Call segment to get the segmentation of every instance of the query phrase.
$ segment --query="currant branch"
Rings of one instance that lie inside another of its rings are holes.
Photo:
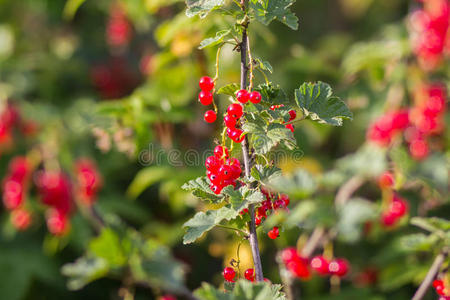
[[[421,284],[412,298],[412,300],[418,300],[422,299],[425,295],[429,287],[438,273],[445,260],[449,253],[449,249],[448,248],[444,248],[436,257],[433,263],[424,279]]]
[[[248,225],[249,229],[249,240],[252,252],[253,259],[255,272],[255,277],[256,281],[263,281],[263,274],[258,241],[256,230],[255,217],[255,209],[253,204],[250,204],[249,209],[250,217],[250,221]],[[248,27],[249,21],[242,23],[242,40],[240,45],[241,59],[241,71],[240,86],[241,90],[245,90],[247,87],[247,74],[249,68],[247,64],[247,52],[250,48],[248,41]],[[251,165],[250,167],[249,147],[248,140],[246,136],[245,136],[242,142],[242,150],[244,165],[245,175],[248,180],[250,177],[250,173]],[[246,5],[246,1],[241,1],[241,8],[245,13]]]

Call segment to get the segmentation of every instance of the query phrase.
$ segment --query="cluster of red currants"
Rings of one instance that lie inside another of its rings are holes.
[[[224,122],[227,129],[226,131],[229,138],[234,142],[239,143],[243,141],[243,131],[239,127],[239,120],[243,114],[243,104],[249,102],[256,104],[260,102],[262,98],[261,94],[257,91],[250,92],[244,89],[242,89],[236,92],[236,100],[240,103],[233,103],[228,106],[227,113],[224,117]],[[213,103],[213,98],[214,80],[207,76],[205,76],[200,79],[199,84],[201,91],[199,94],[198,98],[201,104],[207,106]],[[213,110],[207,110],[204,115],[204,120],[208,123],[212,123],[216,121],[217,117],[217,112]]]
[[[294,120],[297,116],[297,114],[295,110],[289,110],[288,112],[290,116],[288,122],[290,122]],[[277,105],[273,105],[269,108],[272,110],[278,109],[279,108],[284,107],[284,104],[281,104]],[[286,124],[285,127],[293,132],[294,132],[294,126],[291,124]]]
[[[10,161],[7,174],[2,183],[3,195],[3,202],[5,207],[9,210],[11,210],[11,221],[14,227],[20,230],[25,230],[31,224],[31,213],[25,208],[24,203],[25,196],[31,172],[31,168],[26,158],[19,156]]]
[[[378,180],[378,184],[383,191],[388,191],[389,201],[387,208],[384,212],[382,212],[380,221],[384,226],[389,227],[393,226],[404,216],[408,213],[409,206],[407,201],[396,194],[393,189],[395,183],[393,174],[389,172],[385,172],[380,176]]]
[[[30,120],[24,120],[20,115],[20,113],[17,107],[10,103],[5,103],[5,105],[1,111],[0,116],[0,153],[11,148],[13,141],[13,130],[16,129],[25,136],[31,136],[36,133],[38,128],[36,123]]]
[[[394,138],[403,132],[405,139],[409,146],[410,154],[415,159],[420,160],[426,158],[429,153],[429,148],[427,138],[432,135],[439,134],[444,129],[444,114],[446,110],[446,95],[445,88],[438,84],[421,87],[415,95],[415,105],[410,109],[403,109],[387,113],[379,118],[368,128],[367,137],[369,140],[383,147],[389,146]]]
[[[318,274],[322,276],[329,275],[333,276],[344,277],[348,273],[349,269],[349,264],[347,260],[342,258],[336,258],[330,261],[323,256],[316,256],[309,260],[309,259],[301,256],[295,248],[291,247],[292,248],[287,248],[282,251],[280,256],[282,261],[286,267],[293,275],[295,277],[303,279],[309,279],[311,275],[310,269],[314,270]]]
[[[236,272],[234,268],[230,267],[225,267],[222,274],[226,282],[235,282]],[[249,281],[254,282],[255,280],[255,273],[253,268],[248,268],[244,273],[244,278]],[[265,278],[264,280],[267,281],[269,281]]]
[[[445,52],[450,53],[450,35],[448,35],[449,28],[450,6],[448,0],[424,0],[424,9],[416,10],[410,17],[410,21],[412,34],[411,37],[414,51],[422,67],[428,70],[436,68],[440,63]]]
[[[256,210],[255,217],[255,223],[258,227],[266,217],[267,218],[273,211],[280,209],[284,209],[288,210],[288,206],[290,202],[288,195],[284,194],[280,194],[271,192],[263,187],[261,187],[261,191],[266,198]],[[268,233],[268,237],[272,239],[276,239],[279,235],[279,227],[273,227]],[[244,209],[241,213],[241,215],[245,215],[249,212],[248,209]]]
[[[200,78],[199,82],[199,86],[201,90],[198,96],[198,98],[201,104],[207,106],[211,105],[213,102],[213,91],[215,84],[212,78],[211,78],[207,76],[204,76]],[[204,116],[204,120],[208,123],[212,123],[216,121],[217,117],[217,113],[213,110],[209,110],[205,112]]]
[[[441,296],[439,299],[440,300],[450,300],[450,289],[444,285],[444,280],[440,279],[437,279],[433,281],[433,286],[435,289],[437,293],[437,294]]]
[[[205,162],[206,174],[210,181],[210,189],[216,194],[220,194],[223,188],[229,185],[236,187],[237,182],[236,181],[240,176],[242,171],[241,167],[240,162],[237,158],[229,158],[229,152],[226,146],[217,145],[214,150],[214,155],[207,158]]]
[[[106,39],[108,44],[112,47],[119,47],[128,45],[131,39],[132,35],[132,30],[131,25],[127,18],[123,8],[118,4],[113,4],[110,9],[110,15],[106,27]]]
[[[72,185],[68,176],[60,171],[48,171],[40,170],[36,175],[36,180],[35,180],[40,196],[40,201],[44,204],[50,207],[47,211],[46,215],[47,225],[49,232],[55,235],[63,235],[68,231],[69,225],[69,219],[73,204],[72,193]]]
[[[32,221],[31,214],[26,205],[25,200],[30,178],[34,176],[34,181],[40,196],[40,202],[47,206],[46,213],[46,221],[49,232],[55,235],[63,235],[68,232],[69,224],[69,219],[73,206],[72,184],[69,177],[61,171],[54,171],[40,170],[35,172],[33,176],[33,167],[29,160],[25,157],[17,156],[10,161],[7,174],[3,180],[2,185],[2,197],[4,205],[8,210],[11,210],[11,222],[14,227],[19,230],[24,230],[28,228]],[[76,195],[84,205],[90,205],[95,201],[97,192],[101,186],[101,177],[98,172],[95,165],[92,161],[82,158],[75,163],[76,183]]]

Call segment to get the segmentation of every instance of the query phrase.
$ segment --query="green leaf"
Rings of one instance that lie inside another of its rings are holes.
[[[205,18],[207,14],[211,11],[220,7],[224,5],[225,1],[223,0],[186,0],[187,10],[186,9],[186,14],[188,17],[192,17],[199,14],[200,18]]]
[[[227,30],[218,31],[214,37],[207,38],[201,41],[200,44],[199,49],[203,49],[205,48],[214,46],[219,44],[223,42],[224,38],[231,33],[231,30],[229,29]]]
[[[413,217],[410,222],[414,225],[430,232],[439,232],[449,231],[450,229],[450,221],[441,218],[435,217],[426,218],[418,217]]]
[[[429,251],[435,249],[435,245],[440,241],[439,236],[434,234],[428,235],[421,233],[417,233],[415,234],[411,234],[401,237],[398,242],[401,249],[409,251]]]
[[[286,104],[290,104],[290,102],[286,94],[279,86],[280,85],[275,85],[272,83],[263,83],[265,84],[261,84],[253,89],[260,92],[262,96],[262,100],[269,103],[271,105]]]
[[[230,293],[226,293],[222,291],[217,289],[209,283],[203,282],[201,287],[194,291],[194,295],[201,300],[230,300],[232,299],[232,295]]]
[[[63,15],[65,19],[69,20],[73,19],[74,16],[79,8],[86,0],[68,0],[64,6]]]
[[[143,191],[151,186],[156,183],[166,178],[170,177],[173,173],[173,169],[165,166],[152,166],[143,169],[138,172],[129,186],[126,193],[128,197],[133,198],[137,198]]]
[[[147,282],[152,287],[156,289],[162,289],[176,292],[185,291],[184,280],[185,270],[185,266],[181,263],[173,258],[168,248],[154,241],[150,240],[143,242],[140,246],[141,253],[135,253],[130,259],[130,269],[135,279],[142,282]]]
[[[350,199],[343,205],[338,207],[338,219],[337,228],[339,235],[340,240],[351,243],[357,241],[361,237],[363,230],[363,226],[365,222],[371,220],[377,216],[377,207],[371,202],[367,200],[363,199]]]
[[[82,289],[86,285],[91,282],[103,277],[106,276],[109,270],[109,266],[106,260],[102,258],[96,257],[83,257],[78,258],[74,263],[69,263],[64,265],[61,270],[62,274],[69,277],[67,285],[69,290],[77,290]]]
[[[254,189],[250,189],[245,185],[236,190],[234,188],[231,184],[222,190],[222,194],[229,196],[229,202],[231,203],[231,207],[235,210],[239,212],[243,209],[248,207],[249,204],[258,203],[262,202],[264,199],[264,197],[260,190]]]
[[[269,25],[274,19],[286,25],[294,30],[298,30],[298,19],[295,15],[290,9],[295,0],[251,0],[250,3],[251,13],[254,18],[260,22],[265,25]]]
[[[203,283],[201,288],[197,289],[193,294],[201,300],[286,300],[285,294],[281,292],[281,285],[275,285],[269,284],[265,282],[251,282],[247,280],[240,280],[234,284],[234,289],[226,293],[219,290],[207,283]]]
[[[296,141],[291,131],[281,124],[277,123],[273,123],[268,125],[264,124],[265,122],[259,117],[255,119],[248,118],[246,123],[243,124],[242,128],[245,132],[250,134],[250,142],[255,150],[256,154],[265,154],[269,152],[272,148],[276,146],[282,142],[289,149],[294,149],[296,146]]]
[[[271,73],[273,73],[273,69],[271,65],[268,61],[264,61],[259,58],[255,58],[255,60],[257,63],[257,67],[258,67],[262,70],[267,71]]]
[[[109,228],[104,228],[101,232],[99,236],[92,240],[89,245],[89,249],[92,254],[99,258],[102,258],[109,266],[114,267],[120,267],[127,263],[127,258],[125,249],[126,245],[127,245],[125,241],[120,239],[116,232]]]
[[[236,92],[237,91],[241,88],[240,87],[239,85],[235,83],[231,83],[218,89],[217,94],[223,94],[228,95],[234,97]]]
[[[350,175],[356,174],[368,177],[376,177],[386,170],[387,167],[386,150],[382,148],[378,147],[374,147],[368,144],[365,144],[356,152],[345,156],[339,159],[336,164],[338,169]]]
[[[343,101],[337,97],[332,95],[332,88],[327,84],[320,81],[316,83],[305,83],[300,86],[300,88],[295,90],[295,99],[298,105],[303,112],[304,116],[319,123],[327,124],[337,126],[341,126],[343,123],[343,119],[353,120],[353,115]]]
[[[271,188],[280,192],[286,193],[292,197],[300,199],[307,197],[313,193],[317,189],[317,184],[313,177],[306,171],[302,169],[297,169],[292,175],[286,176],[281,176],[275,177],[268,182],[267,183]]]
[[[251,170],[251,175],[256,181],[260,181],[264,182],[269,181],[274,178],[278,176],[281,176],[281,170],[278,168],[274,166],[269,166],[255,165]]]
[[[182,225],[187,228],[186,233],[183,238],[183,243],[188,244],[193,242],[199,238],[206,232],[210,230],[215,226],[219,224],[225,220],[230,220],[238,216],[239,212],[233,209],[228,205],[216,210],[211,210],[204,212],[199,212],[194,215],[195,216]]]
[[[193,180],[191,180],[183,185],[181,188],[185,190],[190,191],[197,197],[201,199],[206,200],[213,202],[219,202],[222,198],[218,196],[211,191],[210,186],[209,180],[205,177],[198,177],[197,179]]]

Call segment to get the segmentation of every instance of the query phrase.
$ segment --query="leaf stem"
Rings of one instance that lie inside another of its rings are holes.
[[[244,235],[244,236],[248,236],[248,233],[246,231],[236,228],[224,225],[220,225],[220,224],[216,226],[222,228],[236,231]]]

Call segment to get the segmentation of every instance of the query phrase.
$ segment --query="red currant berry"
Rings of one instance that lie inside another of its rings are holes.
[[[259,207],[258,206],[257,212],[257,216],[260,216],[262,218],[266,218],[267,216],[266,211],[267,213],[267,208],[263,206]]]
[[[241,104],[237,103],[232,103],[234,104],[229,105],[227,111],[230,116],[236,119],[239,119],[243,114],[243,108]]]
[[[50,233],[57,236],[61,236],[67,233],[69,226],[68,217],[60,212],[54,209],[51,209],[48,214],[46,220],[48,229]]]
[[[257,91],[253,91],[252,93],[251,91],[249,98],[250,102],[254,103],[255,104],[259,103],[261,100],[261,94]]]
[[[254,269],[250,269],[252,268],[248,269],[244,272],[244,277],[248,280],[253,282],[255,278],[254,273]]]
[[[280,198],[284,203],[285,207],[286,207],[290,204],[290,200],[288,195],[284,194],[282,194],[281,193]]]
[[[378,180],[378,184],[381,189],[383,189],[392,188],[394,184],[394,177],[392,173],[388,171],[387,171],[381,175]]]
[[[316,256],[311,259],[310,264],[311,268],[321,275],[325,275],[328,274],[329,270],[329,262],[322,256]]]
[[[295,119],[296,117],[296,112],[295,110],[291,110],[288,112],[290,116],[289,121],[291,121]]]
[[[222,165],[219,169],[218,173],[220,178],[224,180],[232,180],[232,168],[228,165]]]
[[[207,91],[201,91],[199,94],[198,98],[201,104],[202,104],[206,106],[211,104],[213,100],[213,96],[211,92]]]
[[[391,202],[389,206],[389,210],[390,214],[391,214],[397,218],[404,216],[408,210],[408,203],[403,199],[397,196],[394,196],[394,198]]]
[[[205,166],[207,170],[214,172],[218,171],[219,168],[221,164],[218,158],[214,156],[210,156],[206,159],[205,164]]]
[[[214,111],[210,110],[206,111],[204,115],[204,119],[207,123],[211,123],[215,122],[215,121],[217,117],[216,113]]]
[[[279,199],[277,200],[273,203],[273,207],[275,210],[285,207],[285,202],[283,200]]]
[[[348,261],[344,259],[338,258],[339,259],[332,260],[329,264],[329,273],[333,275],[338,275],[336,276],[342,277],[346,275],[348,273],[349,269],[349,265]]]
[[[437,286],[435,289],[437,293],[441,296],[444,296],[445,294],[445,286],[443,285],[439,285],[441,286]],[[443,298],[446,300],[448,299]],[[441,300],[440,298],[439,300]]]
[[[239,102],[244,104],[248,102],[249,101],[249,97],[250,95],[247,90],[243,89],[241,89],[236,93],[236,97]]]
[[[244,209],[239,213],[242,215],[248,214],[249,212],[250,211],[246,208]]]
[[[214,183],[211,183],[210,186],[211,191],[215,193],[216,194],[220,194],[222,189],[219,185],[215,185]]]
[[[310,278],[310,272],[308,268],[308,264],[307,264],[306,260],[299,257],[300,258],[288,262],[286,266],[289,271],[295,276],[299,278],[306,279]]]
[[[389,212],[384,212],[386,213],[382,213],[381,218],[381,222],[384,226],[388,227],[392,226],[396,223],[398,218],[394,215]]]
[[[227,114],[227,115],[224,116],[224,122],[226,127],[229,128],[233,128],[231,129],[235,128],[237,121],[236,119]]]
[[[202,76],[199,82],[199,86],[202,91],[211,91],[214,87],[214,83],[212,79],[213,78],[207,77],[209,76],[204,76],[203,78]]]
[[[234,282],[234,279],[236,275],[236,273],[234,269],[230,267],[225,267],[223,271],[223,276],[226,281],[230,282]]]
[[[291,261],[299,259],[299,256],[297,251],[294,247],[290,247],[283,250],[282,251],[280,256],[284,264],[286,264],[290,262]]]
[[[216,185],[220,183],[220,179],[218,175],[209,171],[207,171],[208,173],[207,172],[207,177],[208,177],[212,184]]]
[[[219,145],[215,147],[214,152],[215,157],[217,157],[219,159],[228,159],[229,153],[228,148],[224,146]]]
[[[262,221],[262,217],[260,216],[255,216],[255,225],[258,226],[260,225]]]
[[[292,124],[288,124],[284,126],[292,132],[294,132],[294,126]]]
[[[243,131],[239,129],[235,129],[231,131],[229,135],[230,139],[237,143],[241,143],[243,141],[244,137],[245,136],[242,136]]]
[[[32,221],[30,212],[22,208],[18,208],[18,209],[13,210],[11,214],[11,222],[16,229],[20,231],[26,230],[28,228]]]
[[[273,227],[273,229],[268,232],[268,234],[269,238],[273,239],[277,239],[275,238],[279,237],[279,231],[278,227]]]
[[[427,157],[429,152],[429,148],[427,143],[426,141],[421,139],[417,139],[412,141],[409,148],[411,154],[413,158],[417,160],[421,160]]]
[[[435,280],[434,280],[432,285],[433,285],[434,288],[437,288],[439,286],[443,286],[444,284],[442,280],[438,279],[437,279]]]

